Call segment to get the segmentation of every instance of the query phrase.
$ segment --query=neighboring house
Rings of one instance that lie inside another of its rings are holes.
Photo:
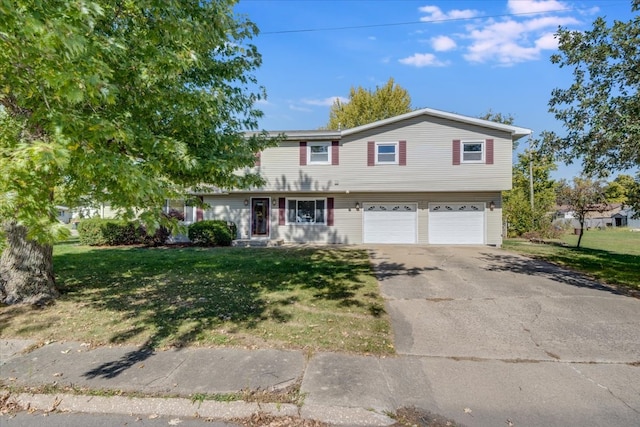
[[[56,204],[55,208],[57,212],[57,218],[61,223],[66,224],[70,223],[72,216],[72,212],[70,208],[65,206],[57,205]]]
[[[624,220],[619,213],[623,212],[623,205],[619,203],[603,205],[601,210],[594,210],[586,213],[584,224],[585,229],[613,227],[626,225],[626,213]],[[567,206],[559,206],[554,217],[555,220],[561,220],[564,224],[568,224],[573,228],[580,228],[580,223],[575,217],[575,213]]]
[[[628,227],[631,229],[640,229],[640,218],[634,218],[635,212],[632,208],[626,207],[617,213],[612,216],[614,226],[619,227]]]
[[[254,171],[261,174],[266,182],[263,187],[217,194],[199,194],[210,207],[203,211],[193,207],[175,206],[171,208],[185,209],[185,217],[233,221],[238,225],[238,238],[322,243],[475,244],[502,245],[502,207],[501,192],[512,187],[512,142],[530,134],[532,130],[431,109],[421,109],[403,115],[342,131],[320,130],[271,132],[272,137],[284,132],[286,138],[279,146],[266,149],[257,156]]]

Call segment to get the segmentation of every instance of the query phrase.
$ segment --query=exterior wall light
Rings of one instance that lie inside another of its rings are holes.
[[[494,210],[496,206],[495,202],[494,201],[490,201],[489,203],[489,207],[490,211],[494,211]]]
[[[360,205],[358,201],[357,203],[356,201],[355,206],[356,211],[359,211],[360,209]]]
[[[248,199],[244,199],[244,205],[247,206],[249,205],[249,201]]]

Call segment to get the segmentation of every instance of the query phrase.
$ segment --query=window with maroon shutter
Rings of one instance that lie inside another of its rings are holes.
[[[279,225],[285,225],[286,223],[286,199],[284,198],[279,198],[279,213],[278,217],[279,221]]]
[[[452,143],[452,151],[453,155],[452,164],[455,165],[460,165],[461,161],[460,160],[460,149],[461,141],[459,140],[453,140]]]
[[[492,139],[487,139],[485,142],[485,151],[486,149],[485,162],[487,164],[493,164],[494,162],[494,140]]]
[[[299,162],[300,166],[303,166],[307,164],[307,143],[302,141],[298,144],[300,145],[299,150]]]
[[[339,141],[332,141],[331,146],[331,164],[334,165],[339,165]]]
[[[367,156],[367,165],[370,166],[374,166],[375,164],[375,156],[376,152],[375,143],[374,141],[368,141]]]
[[[406,145],[406,141],[399,141],[399,165],[402,166],[406,166],[407,149]]]

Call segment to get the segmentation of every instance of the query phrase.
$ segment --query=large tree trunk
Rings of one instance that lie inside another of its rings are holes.
[[[3,230],[7,239],[7,245],[0,258],[0,301],[6,304],[19,304],[19,303],[40,305],[45,304],[59,295],[55,285],[52,255],[53,249],[51,245],[43,245],[27,238],[27,228],[14,222],[3,223]]]

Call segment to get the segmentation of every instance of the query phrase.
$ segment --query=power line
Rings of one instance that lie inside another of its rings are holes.
[[[351,26],[334,27],[314,28],[305,29],[285,30],[261,32],[262,35],[277,34],[299,33],[308,32],[337,31],[344,30],[398,26],[437,23],[463,21],[467,21],[475,19],[480,19],[495,18],[515,16],[542,14],[543,12],[525,12],[527,13],[521,13],[501,14],[478,17],[462,18],[450,18],[422,21],[412,21],[393,23],[374,24]],[[569,9],[559,9],[545,12],[543,13],[553,13],[571,11],[576,9],[567,8]]]
[[[483,19],[509,17],[520,16],[535,15],[547,13],[554,13],[574,11],[584,10],[587,8],[565,8],[563,9],[550,10],[542,12],[534,12],[512,13],[501,14],[461,18],[449,18],[430,20],[411,21],[394,23],[371,24],[363,25],[346,26],[336,27],[325,27],[287,30],[267,31],[259,33],[262,35],[268,35],[285,34],[311,32],[336,31],[356,29],[374,28],[400,26],[411,25],[438,23],[462,21],[467,21],[477,19]]]

